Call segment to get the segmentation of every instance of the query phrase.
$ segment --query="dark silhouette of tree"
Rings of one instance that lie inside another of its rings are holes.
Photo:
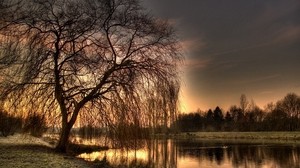
[[[286,113],[289,121],[287,124],[289,127],[289,131],[294,131],[298,129],[299,129],[300,105],[300,97],[294,93],[288,93],[283,99],[277,102],[276,107],[277,111],[281,111]]]
[[[247,98],[245,94],[242,94],[240,98],[240,107],[241,109],[243,114],[245,114],[246,111],[249,105],[249,100],[248,102]]]
[[[213,112],[213,116],[214,124],[216,126],[214,126],[216,130],[221,130],[223,123],[223,121],[224,119],[222,110],[217,106]]]
[[[265,106],[264,111],[268,113],[268,112],[272,112],[276,107],[276,104],[272,102],[269,103]]]
[[[188,113],[190,114],[185,114],[179,115],[178,120],[177,118],[176,124],[178,127],[180,131],[185,132],[190,132],[197,131],[201,130],[204,123],[204,119],[201,115],[200,113]]]
[[[289,126],[288,117],[287,113],[286,113],[281,110],[276,108],[271,112],[269,112],[266,116],[264,120],[264,129],[262,130],[271,131],[287,131],[289,130]]]
[[[215,122],[220,123],[224,120],[222,119],[224,119],[222,110],[217,106],[213,112],[213,118]]]
[[[177,65],[182,58],[176,37],[172,28],[168,22],[149,16],[140,5],[138,0],[31,0],[23,0],[12,6],[8,6],[9,10],[2,11],[0,32],[1,36],[0,66],[2,70],[0,87],[1,95],[1,100],[7,99],[14,100],[12,104],[29,108],[28,104],[54,117],[60,116],[61,132],[58,144],[56,149],[62,152],[66,151],[71,129],[75,123],[79,114],[88,116],[96,113],[106,125],[113,124],[119,125],[126,121],[140,126],[143,121],[147,121],[144,103],[152,93],[161,98],[157,104],[157,116],[162,116],[164,124],[176,114],[177,90],[179,84]],[[4,4],[9,4],[9,1],[3,0]]]
[[[224,122],[225,126],[224,127],[225,131],[231,131],[233,126],[233,118],[229,112],[227,111],[225,117],[224,118],[225,124]]]
[[[214,115],[212,110],[210,108],[207,112],[205,117],[208,122],[213,122],[214,118]]]
[[[258,131],[262,129],[263,129],[261,124],[264,118],[264,113],[258,106],[254,105],[252,105],[252,107],[246,112],[245,116],[244,127],[245,127],[244,131],[249,131],[253,130]]]
[[[213,111],[210,109],[209,109],[206,114],[205,117],[206,122],[205,120],[206,130],[209,131],[210,131],[214,129],[213,126],[214,128],[214,117],[213,119],[214,115],[213,117]]]
[[[224,118],[226,122],[231,122],[233,119],[229,112],[226,112],[225,118]]]
[[[277,108],[278,108],[287,113],[289,117],[292,117],[299,118],[300,110],[300,97],[294,93],[288,93],[284,98],[277,103]]]
[[[243,129],[243,124],[245,120],[245,116],[242,109],[238,107],[235,105],[234,105],[229,108],[229,112],[232,118],[233,122],[233,128],[237,131],[241,129],[242,127]]]
[[[244,117],[242,109],[238,107],[235,105],[234,105],[229,108],[229,112],[232,117],[234,121],[235,122],[239,122],[237,121],[243,120]]]

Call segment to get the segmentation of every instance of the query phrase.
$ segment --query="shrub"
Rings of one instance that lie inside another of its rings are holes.
[[[95,137],[100,137],[102,134],[102,130],[99,128],[93,127],[93,126],[89,124],[90,125],[84,126],[79,128],[79,132],[78,132],[80,137],[83,138],[87,139],[91,139]]]
[[[0,110],[0,131],[2,136],[7,137],[9,135],[13,135],[16,131],[21,129],[22,125],[22,119],[18,117],[13,117],[15,116],[11,115],[7,112],[3,110]]]
[[[35,113],[28,115],[27,118],[25,118],[23,130],[24,132],[29,133],[33,136],[37,137],[41,137],[47,130],[47,128],[45,118],[43,115]]]

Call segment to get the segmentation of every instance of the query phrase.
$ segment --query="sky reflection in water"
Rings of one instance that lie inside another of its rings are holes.
[[[250,168],[254,167],[257,168],[284,167],[295,168],[300,165],[300,146],[295,144],[275,143],[269,144],[248,142],[250,143],[213,141],[178,141],[170,140],[166,141],[156,140],[148,144],[147,148],[136,150],[111,150],[100,152],[96,152],[89,154],[82,154],[78,156],[90,161],[101,160],[106,157],[107,161],[114,165],[124,164],[129,165],[134,165],[136,164],[152,167],[181,168],[239,168],[246,167]]]

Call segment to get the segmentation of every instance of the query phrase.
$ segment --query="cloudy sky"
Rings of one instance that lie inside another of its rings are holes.
[[[182,96],[183,111],[189,112],[199,109],[206,110],[209,108],[215,108],[217,105],[226,110],[230,105],[238,104],[239,98],[241,94],[245,94],[249,99],[253,99],[261,108],[269,102],[275,102],[283,97],[290,92],[294,92],[300,95],[300,0],[185,0],[143,0],[143,4],[153,15],[169,20],[176,28],[180,37],[185,50],[186,59],[185,64],[186,64],[183,75]]]

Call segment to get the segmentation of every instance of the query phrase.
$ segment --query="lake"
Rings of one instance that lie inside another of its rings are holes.
[[[300,168],[300,144],[286,141],[276,141],[270,142],[243,140],[174,140],[170,139],[168,140],[155,140],[142,142],[143,146],[141,149],[133,150],[127,149],[129,150],[112,149],[105,151],[79,155],[78,157],[83,158],[89,161],[100,160],[104,158],[113,165],[118,165],[123,164],[130,166],[150,167],[161,168],[253,168]]]

